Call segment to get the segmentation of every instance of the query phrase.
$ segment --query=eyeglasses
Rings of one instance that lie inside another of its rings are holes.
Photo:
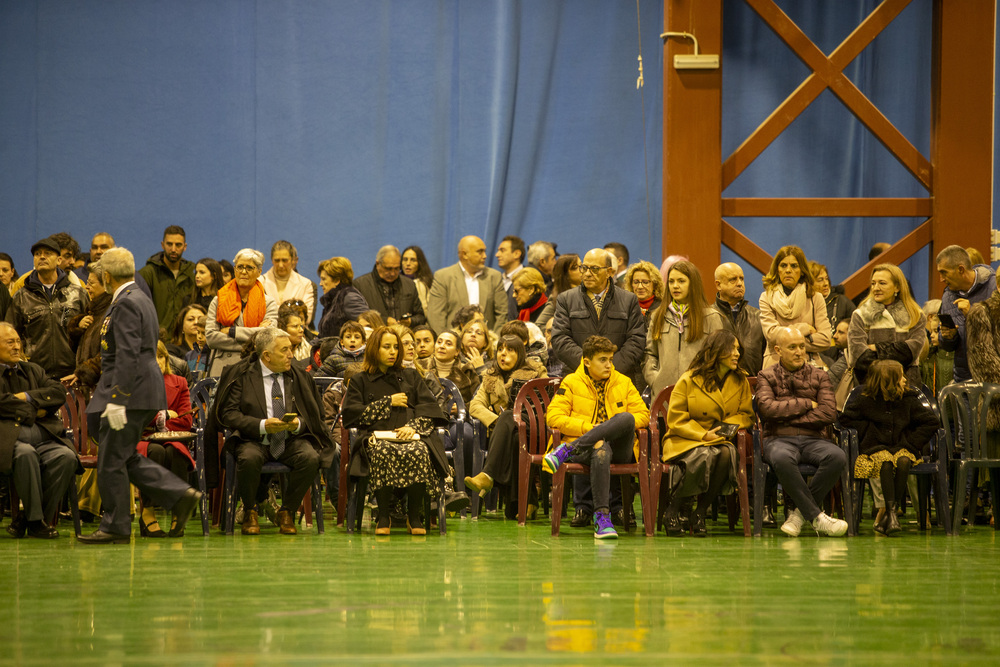
[[[596,274],[611,267],[609,266],[593,266],[581,264],[579,268],[582,273],[592,273]]]
[[[632,282],[633,286],[638,286],[647,287],[651,285],[651,280],[646,280],[634,279]]]
[[[379,265],[384,271],[392,273],[399,272],[401,267],[399,265],[392,267],[379,263]]]
[[[258,270],[258,267],[254,265],[240,265],[235,267],[235,271],[238,273],[248,273],[246,274],[252,273]]]

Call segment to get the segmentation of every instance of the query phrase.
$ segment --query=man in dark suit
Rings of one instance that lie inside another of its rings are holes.
[[[14,538],[29,537],[51,539],[58,537],[58,532],[51,525],[61,499],[65,497],[79,467],[79,461],[74,448],[63,436],[63,424],[58,411],[65,401],[66,393],[57,381],[46,376],[45,370],[39,365],[21,360],[21,346],[19,334],[10,324],[0,321],[0,474],[10,474],[24,508],[6,529]]]
[[[294,515],[320,468],[328,468],[332,463],[337,450],[323,419],[322,405],[318,390],[310,375],[292,363],[293,355],[288,333],[275,328],[265,328],[255,334],[254,353],[224,371],[216,399],[216,417],[221,425],[235,432],[226,442],[236,458],[238,490],[245,509],[241,532],[245,535],[259,535],[258,514],[256,508],[262,466],[268,461],[277,461],[291,468],[277,517],[281,534],[295,535]]]
[[[167,407],[163,376],[155,359],[159,325],[153,302],[134,285],[134,255],[122,247],[106,251],[99,264],[106,292],[114,296],[101,328],[101,357],[102,375],[87,409],[93,427],[90,432],[99,432],[97,477],[103,505],[103,516],[98,530],[78,539],[85,544],[124,544],[130,541],[131,529],[129,483],[134,484],[157,505],[172,509],[173,519],[170,536],[179,536],[202,495],[168,470],[138,453],[136,447],[143,430],[159,410]]]

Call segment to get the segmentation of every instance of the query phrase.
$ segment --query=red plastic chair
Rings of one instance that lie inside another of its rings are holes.
[[[659,392],[651,403],[649,460],[650,464],[650,493],[655,509],[656,522],[647,526],[647,536],[652,534],[650,525],[654,527],[659,525],[661,516],[660,497],[662,476],[669,471],[670,464],[661,460],[661,444],[663,435],[660,431],[659,421],[661,417],[665,425],[670,397],[674,386],[670,385]],[[752,436],[745,429],[738,430],[736,446],[738,458],[737,463],[737,493],[727,497],[729,529],[735,530],[737,497],[739,506],[740,517],[742,521],[744,537],[751,537],[751,531],[747,477],[747,461],[752,449]]]
[[[526,382],[521,388],[514,402],[513,415],[519,438],[519,463],[518,526],[524,526],[526,522],[529,485],[531,478],[531,466],[536,465],[540,466],[547,450],[549,430],[545,422],[545,412],[551,399],[561,382],[561,378],[538,378]],[[553,491],[553,513],[555,510],[555,495]]]
[[[640,429],[637,433],[639,440],[639,457],[636,463],[611,463],[610,468],[611,476],[621,476],[622,488],[622,497],[627,509],[631,507],[632,497],[631,479],[633,475],[638,476],[640,489],[640,500],[646,536],[652,536],[652,519],[650,503],[648,465],[649,435],[648,429]],[[565,463],[553,474],[552,487],[551,534],[555,537],[559,534],[564,496],[565,478],[567,474],[590,475],[590,466],[578,463]],[[552,429],[552,447],[557,447],[561,442],[561,433],[556,429]],[[628,533],[632,526],[630,520],[631,512],[625,511],[625,529]]]

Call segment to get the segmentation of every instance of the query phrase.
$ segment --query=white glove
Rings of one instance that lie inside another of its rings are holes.
[[[112,429],[117,431],[123,429],[127,422],[125,406],[112,403],[108,403],[105,409],[101,415],[102,418],[107,418],[109,425]]]

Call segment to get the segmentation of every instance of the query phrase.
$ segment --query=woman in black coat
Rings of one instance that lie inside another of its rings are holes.
[[[344,427],[360,429],[352,447],[349,473],[353,476],[369,476],[369,485],[377,497],[379,509],[376,535],[388,535],[390,531],[390,509],[394,489],[406,489],[408,498],[407,517],[408,531],[416,536],[426,534],[419,521],[424,493],[439,497],[448,466],[444,448],[434,428],[447,426],[447,421],[432,393],[418,371],[402,367],[402,352],[397,334],[388,327],[380,327],[368,338],[361,372],[349,377],[342,415]],[[375,431],[394,431],[395,437],[375,437]]]
[[[937,418],[931,410],[923,405],[918,391],[908,388],[902,365],[898,361],[882,360],[871,364],[863,390],[846,404],[839,422],[844,426],[858,431],[859,455],[855,463],[855,478],[879,478],[886,503],[884,515],[874,528],[879,534],[892,535],[901,530],[896,513],[896,506],[903,496],[911,466],[921,460],[923,449],[939,426]]]

